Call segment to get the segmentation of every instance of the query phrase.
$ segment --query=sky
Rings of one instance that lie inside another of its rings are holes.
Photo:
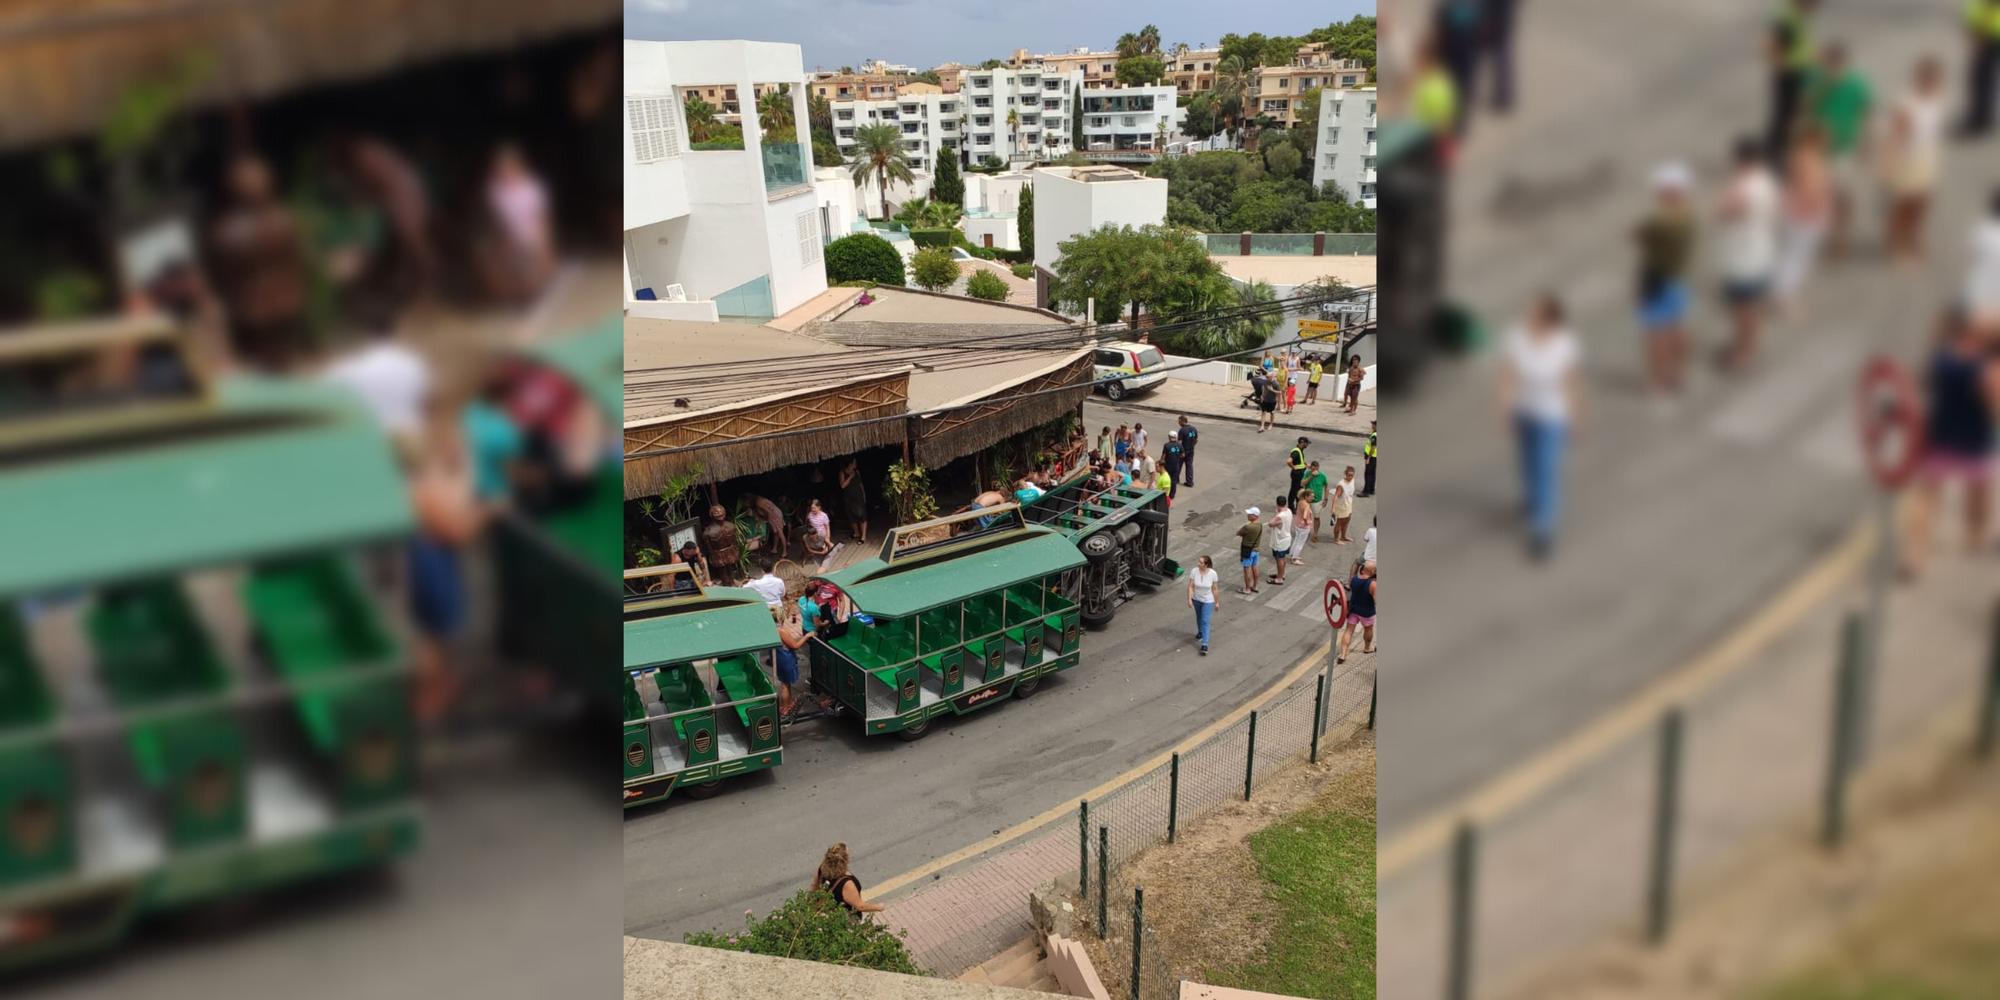
[[[712,0],[625,0],[625,38],[655,40],[754,40],[801,44],[806,69],[854,66],[875,58],[926,68],[948,61],[975,64],[990,58],[1006,59],[1019,47],[1037,53],[1060,52],[1087,45],[1096,50],[1109,50],[1119,35],[1151,23],[1159,26],[1164,48],[1179,42],[1214,45],[1225,34],[1296,35],[1327,23],[1375,13],[1376,0],[1158,0],[1144,4],[1072,0]]]

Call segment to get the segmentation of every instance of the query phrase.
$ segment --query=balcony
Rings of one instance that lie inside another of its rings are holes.
[[[972,106],[976,109],[991,109],[993,105],[991,98],[974,97]]]
[[[905,104],[900,106],[900,113],[904,115],[915,116],[919,114],[920,106],[915,104]]]
[[[1044,82],[1044,90],[1051,92],[1060,92],[1062,89],[1062,81],[1059,79],[1049,79]]]
[[[1055,100],[1044,100],[1042,103],[1042,109],[1045,111],[1056,111],[1060,109],[1060,102]]]
[[[977,91],[991,90],[992,86],[992,78],[989,76],[982,77],[977,76],[970,78],[970,89]]]
[[[805,148],[795,139],[762,143],[761,156],[764,178],[764,185],[768,194],[808,185],[809,167]]]

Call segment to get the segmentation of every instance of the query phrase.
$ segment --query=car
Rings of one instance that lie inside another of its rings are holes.
[[[1097,346],[1095,354],[1095,382],[1113,402],[1124,400],[1130,394],[1155,387],[1165,379],[1165,359],[1156,346],[1135,342],[1113,342]]]

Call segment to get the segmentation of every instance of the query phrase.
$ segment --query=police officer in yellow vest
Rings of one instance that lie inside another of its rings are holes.
[[[1375,491],[1375,480],[1378,451],[1378,442],[1377,421],[1371,421],[1371,428],[1364,446],[1364,479],[1362,488],[1356,495],[1360,497],[1372,497]]]
[[[1773,69],[1772,105],[1766,151],[1774,164],[1782,165],[1792,131],[1801,111],[1803,94],[1807,80],[1817,61],[1817,47],[1812,36],[1811,20],[1819,5],[1819,0],[1783,0],[1783,6],[1774,21],[1768,47]]]
[[[1970,101],[1963,129],[1967,136],[1984,135],[1993,129],[1996,86],[2000,86],[2000,0],[1967,0],[1965,11],[1968,30],[1972,44],[1969,72]]]

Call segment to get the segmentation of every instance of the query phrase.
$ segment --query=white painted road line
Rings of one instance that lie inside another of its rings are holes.
[[[1832,385],[1858,369],[1859,352],[1851,345],[1827,345],[1800,358],[1792,358],[1771,375],[1742,390],[1708,422],[1709,430],[1718,436],[1741,444],[1767,445],[1801,417],[1803,412]]]
[[[1273,597],[1267,604],[1272,608],[1279,611],[1288,611],[1311,594],[1324,589],[1324,578],[1315,580],[1308,576],[1293,576],[1288,578],[1286,585],[1280,588],[1281,592]]]

